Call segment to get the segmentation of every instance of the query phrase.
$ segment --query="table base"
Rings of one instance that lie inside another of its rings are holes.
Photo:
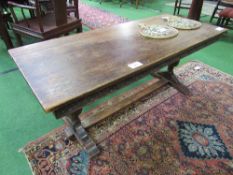
[[[73,139],[77,139],[79,142],[87,152],[89,154],[90,158],[95,156],[100,153],[100,151],[96,144],[89,135],[85,128],[90,127],[103,120],[130,106],[131,104],[136,102],[144,97],[161,88],[168,84],[176,89],[185,95],[190,95],[190,92],[187,87],[182,84],[176,77],[174,73],[174,67],[178,65],[180,61],[176,61],[178,62],[173,63],[168,66],[168,70],[164,72],[152,72],[151,74],[155,79],[145,85],[140,85],[144,87],[142,88],[138,87],[133,94],[127,95],[124,94],[113,98],[108,101],[110,105],[105,107],[102,111],[97,111],[93,114],[87,117],[81,121],[79,117],[82,111],[82,108],[77,108],[76,110],[72,109],[72,112],[62,118],[68,126],[66,130],[66,134],[68,138]]]
[[[77,139],[79,142],[87,152],[89,154],[90,158],[93,157],[99,153],[99,148],[98,150],[97,146],[93,140],[89,136],[87,132],[82,125],[80,120],[79,117],[80,113],[81,115],[82,109],[81,109],[74,113],[69,116],[64,117],[63,119],[65,122],[69,127],[65,129],[66,134],[69,139]]]
[[[169,84],[180,92],[185,95],[190,95],[190,93],[189,89],[180,82],[177,78],[174,73],[174,67],[178,65],[179,64],[179,60],[178,62],[176,62],[168,66],[168,71],[160,72],[156,74],[152,75],[155,76],[159,77],[166,80],[167,80]]]

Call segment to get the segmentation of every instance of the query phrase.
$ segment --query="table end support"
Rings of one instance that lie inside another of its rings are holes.
[[[160,78],[167,80],[169,84],[180,92],[185,95],[190,95],[191,93],[189,89],[184,85],[180,82],[174,73],[174,67],[178,65],[179,63],[179,61],[178,61],[174,63],[173,63],[168,66],[168,70],[163,72],[153,73],[152,76]]]
[[[63,118],[68,127],[65,130],[66,135],[68,138],[73,140],[74,139],[78,140],[78,141],[83,147],[87,152],[90,157],[90,158],[95,157],[98,153],[99,155],[100,151],[96,144],[93,140],[88,134],[84,127],[83,127],[79,118],[80,113],[81,115],[82,109],[81,109],[77,111],[64,117]]]

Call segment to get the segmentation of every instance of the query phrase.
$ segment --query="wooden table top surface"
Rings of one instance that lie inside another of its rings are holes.
[[[158,16],[137,21],[133,21],[102,29],[98,29],[84,33],[63,37],[42,42],[13,49],[8,51],[14,60],[38,99],[45,111],[50,112],[74,100],[78,100],[109,86],[119,82],[119,81],[148,68],[150,66],[155,65],[163,61],[182,54],[189,51],[194,47],[201,43],[220,36],[225,30],[218,31],[214,25],[204,24],[199,29],[193,30],[179,30],[178,36],[170,39],[148,39],[140,35],[138,24],[164,24],[162,16]],[[127,65],[137,61],[144,65],[133,69]]]

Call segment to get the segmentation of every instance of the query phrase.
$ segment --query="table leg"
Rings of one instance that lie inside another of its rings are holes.
[[[94,141],[91,139],[87,132],[82,125],[80,119],[79,120],[79,115],[80,115],[82,110],[80,108],[80,110],[63,118],[65,122],[65,123],[70,127],[65,130],[67,136],[70,138],[74,136],[79,142],[86,150],[90,157],[90,158],[95,156],[100,152]]]
[[[192,0],[191,9],[190,7],[188,18],[196,20],[199,20],[200,18],[202,8],[203,4],[203,0]]]
[[[174,67],[178,65],[179,63],[179,61],[178,61],[174,63],[173,63],[168,66],[168,70],[166,71],[152,74],[152,76],[154,76],[167,80],[171,86],[178,90],[180,92],[185,95],[189,95],[190,93],[189,89],[179,81],[174,73]]]

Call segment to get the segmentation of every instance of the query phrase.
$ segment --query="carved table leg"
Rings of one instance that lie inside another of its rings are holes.
[[[179,63],[179,61],[178,61],[174,63],[173,63],[168,66],[168,70],[166,71],[152,74],[152,76],[156,76],[157,77],[162,78],[168,81],[170,85],[176,89],[180,92],[185,95],[189,95],[190,93],[189,89],[178,80],[174,73],[174,67],[178,65]]]
[[[81,145],[85,148],[90,157],[90,158],[95,156],[99,153],[99,149],[97,147],[95,143],[89,136],[87,132],[83,127],[79,118],[79,116],[82,110],[81,109],[76,112],[68,116],[64,117],[63,118],[65,122],[65,123],[70,127],[65,130],[67,136],[70,138],[73,136],[78,140]]]

